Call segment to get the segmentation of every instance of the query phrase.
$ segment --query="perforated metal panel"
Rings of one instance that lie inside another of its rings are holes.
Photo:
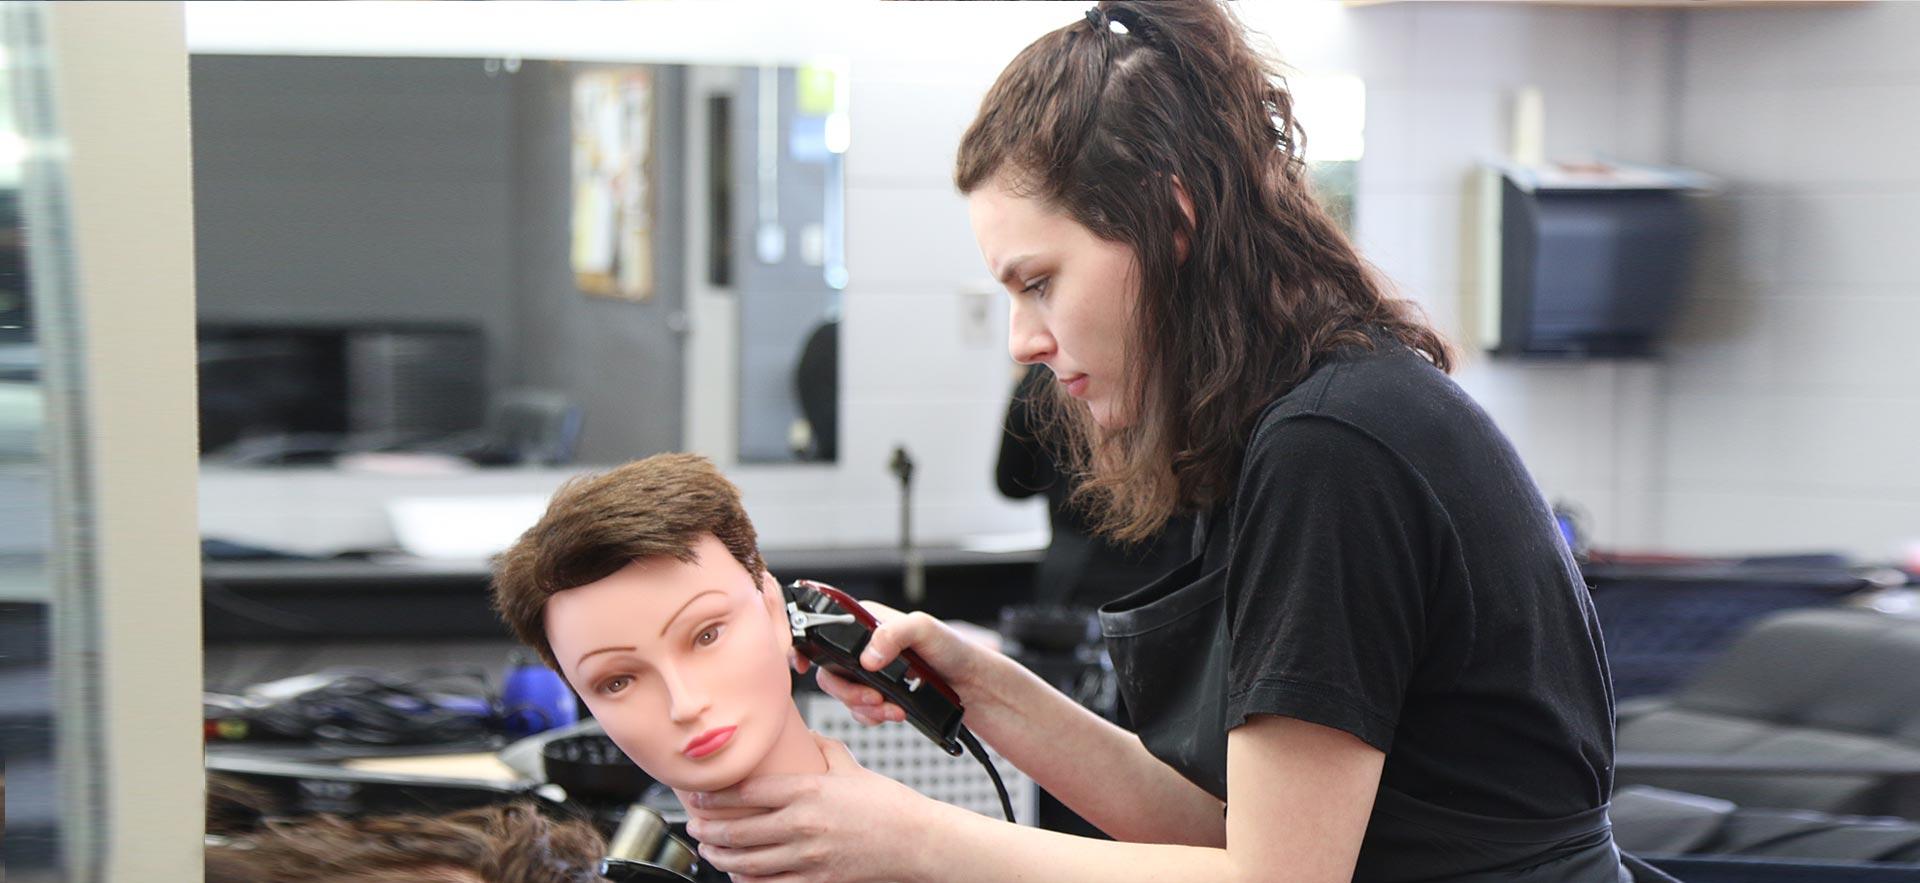
[[[818,693],[799,696],[801,712],[810,729],[844,743],[863,767],[902,783],[928,797],[998,819],[1003,814],[992,781],[971,753],[953,758],[918,731],[903,723],[888,723],[870,727],[860,724],[839,701]],[[1018,823],[1031,826],[1036,820],[1038,789],[1034,782],[988,746],[986,750],[1007,788]]]

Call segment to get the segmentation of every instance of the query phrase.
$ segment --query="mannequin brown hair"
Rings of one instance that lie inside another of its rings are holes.
[[[206,878],[210,883],[400,883],[407,880],[441,883],[599,883],[605,879],[597,872],[606,847],[600,835],[585,821],[549,817],[528,802],[461,811],[443,816],[403,815],[348,819],[327,815],[267,823],[259,829],[207,847]]]
[[[695,545],[702,534],[714,534],[748,573],[759,577],[766,569],[758,549],[755,530],[743,508],[737,488],[704,457],[688,454],[662,454],[629,463],[604,473],[573,479],[556,492],[542,518],[494,562],[493,601],[496,610],[521,642],[535,649],[549,666],[559,670],[545,632],[545,603],[552,594],[601,580],[633,561],[663,557],[693,564]]]

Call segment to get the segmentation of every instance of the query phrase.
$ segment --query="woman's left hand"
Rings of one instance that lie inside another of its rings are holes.
[[[700,853],[707,863],[741,883],[760,881],[784,883],[814,883],[905,880],[916,876],[910,866],[916,842],[929,834],[925,821],[938,804],[899,783],[861,767],[841,742],[814,734],[829,765],[826,775],[774,776],[746,780],[726,790],[692,794],[691,801],[695,810],[761,809],[765,812],[730,820],[693,819],[687,831],[700,842]]]

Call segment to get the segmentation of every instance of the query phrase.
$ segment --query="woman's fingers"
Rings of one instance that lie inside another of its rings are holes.
[[[758,777],[751,777],[729,788],[712,792],[686,792],[681,798],[692,808],[708,812],[743,808],[777,810],[805,797],[811,797],[818,793],[820,785],[818,777],[795,775],[770,775]]]
[[[791,870],[796,863],[795,849],[789,845],[741,848],[733,848],[704,843],[699,846],[700,855],[714,868],[727,872],[735,880],[768,878]]]
[[[879,604],[864,604],[881,623],[871,635],[858,663],[866,671],[877,671],[894,663],[904,651],[911,649],[940,677],[961,690],[970,664],[970,655],[979,651],[969,646],[948,626],[924,612],[901,613]],[[888,702],[880,692],[850,678],[813,665],[818,685],[822,690],[845,705],[859,722],[870,726],[882,722],[906,720],[906,714],[897,704]]]
[[[882,624],[892,621],[905,615],[899,611],[884,604],[873,601],[862,601],[861,606],[867,610]]]
[[[870,726],[883,722],[904,720],[904,713],[897,705],[887,702],[879,691],[836,674],[824,667],[816,670],[816,682],[822,690],[845,705],[860,723]]]
[[[754,816],[723,820],[694,818],[687,822],[687,832],[702,844],[733,849],[744,849],[779,844],[791,839],[790,822],[779,810]]]
[[[914,612],[883,623],[871,636],[859,661],[867,670],[876,671],[892,663],[904,649],[919,648],[923,657],[930,655],[939,656],[939,647],[932,646],[937,639],[945,636],[938,631],[938,621],[923,612]]]

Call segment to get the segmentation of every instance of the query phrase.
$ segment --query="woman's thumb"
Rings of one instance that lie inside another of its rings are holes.
[[[859,766],[857,761],[843,742],[814,732],[813,736],[828,764],[830,772],[839,769]]]
[[[876,671],[891,663],[905,647],[911,645],[911,635],[904,633],[908,627],[908,619],[902,618],[880,625],[870,636],[859,662],[868,670]]]

